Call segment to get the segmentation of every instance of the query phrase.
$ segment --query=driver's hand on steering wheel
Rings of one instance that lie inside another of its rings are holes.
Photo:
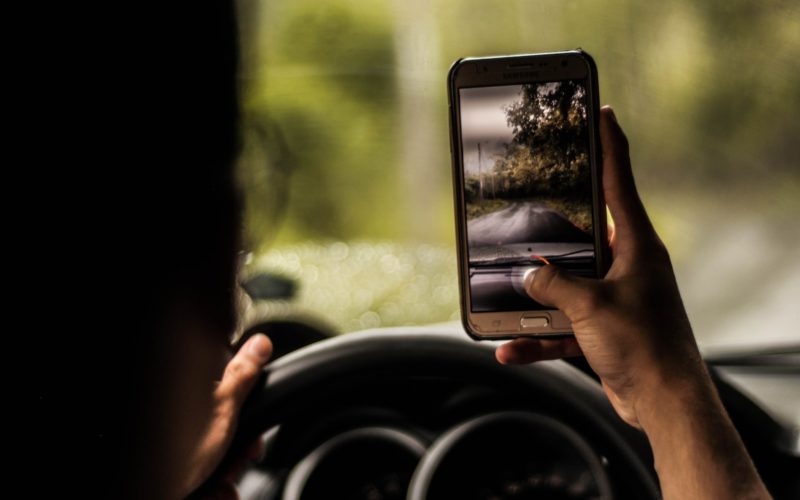
[[[193,499],[238,499],[238,493],[234,485],[249,460],[257,459],[263,452],[263,444],[260,440],[253,443],[247,453],[222,474],[218,472],[213,481],[206,482],[221,462],[235,434],[240,410],[245,400],[259,378],[262,368],[268,361],[272,353],[272,344],[264,334],[255,334],[247,341],[227,364],[222,378],[218,383],[214,392],[213,410],[206,430],[192,456],[189,460],[189,474],[184,483],[183,491]]]

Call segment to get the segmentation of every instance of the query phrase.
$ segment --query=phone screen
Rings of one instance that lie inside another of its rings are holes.
[[[525,273],[551,263],[578,275],[596,277],[597,271],[594,245],[592,176],[590,158],[588,103],[585,79],[578,79],[459,89],[464,203],[465,209],[471,312],[520,311],[550,309],[530,299],[522,286]]]

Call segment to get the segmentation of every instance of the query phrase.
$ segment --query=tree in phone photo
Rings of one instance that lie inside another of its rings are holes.
[[[492,167],[478,176],[470,176],[465,179],[465,189],[468,211],[475,217],[501,209],[510,202],[534,201],[558,212],[583,231],[590,234],[592,230],[591,203],[591,175],[588,152],[589,134],[587,123],[586,90],[582,83],[575,81],[563,81],[520,85],[516,99],[501,108],[511,134],[511,140],[495,153]]]

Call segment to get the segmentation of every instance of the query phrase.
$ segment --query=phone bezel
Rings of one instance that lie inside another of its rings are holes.
[[[472,312],[469,281],[468,242],[467,242],[461,143],[461,131],[459,101],[459,88],[522,84],[581,78],[586,78],[589,116],[589,151],[593,197],[593,219],[596,274],[598,278],[604,277],[608,268],[608,246],[605,204],[602,189],[602,156],[599,137],[599,96],[596,65],[591,56],[581,49],[571,51],[459,59],[452,66],[448,75],[448,95],[455,213],[456,223],[460,300],[462,324],[469,335],[475,340],[492,340],[522,337],[562,337],[572,335],[571,323],[561,310],[553,309],[524,311]],[[521,328],[521,320],[526,317],[544,317],[549,321],[546,327]]]

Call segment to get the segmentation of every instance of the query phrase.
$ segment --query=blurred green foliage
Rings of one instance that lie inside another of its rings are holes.
[[[795,145],[800,126],[792,111],[800,109],[800,16],[796,2],[638,2],[634,0],[589,1],[435,0],[428,1],[276,0],[241,4],[251,26],[244,53],[247,78],[243,87],[247,121],[263,133],[246,135],[246,151],[262,151],[245,156],[248,244],[253,249],[264,249],[280,226],[279,241],[364,238],[409,239],[418,224],[435,224],[434,241],[453,241],[448,224],[450,190],[447,139],[445,79],[448,65],[458,57],[584,48],[595,57],[599,67],[602,102],[613,104],[630,137],[637,176],[645,193],[664,191],[709,195],[744,185],[763,193],[775,186],[798,186],[798,159]],[[418,173],[417,184],[431,183],[443,202],[434,204],[429,220],[408,219],[405,208],[414,204],[413,184],[402,179],[411,170]],[[416,106],[421,120],[434,120],[436,132],[425,144],[406,145],[407,117],[401,116],[402,106]],[[406,165],[402,150],[413,146],[425,151],[426,165]],[[411,85],[422,87],[423,96],[398,90]],[[254,175],[255,170],[278,170],[277,174]]]
[[[245,152],[260,150],[264,155],[249,154],[243,157],[243,173],[249,220],[246,224],[247,243],[254,249],[263,248],[271,239],[283,213],[270,202],[275,198],[284,199],[283,207],[288,204],[283,239],[291,241],[307,238],[346,238],[366,234],[381,237],[392,237],[393,218],[387,189],[379,189],[391,184],[397,170],[395,132],[391,123],[396,110],[392,34],[387,13],[369,3],[300,1],[264,3],[263,19],[253,41],[260,48],[247,63],[255,65],[250,70],[244,97],[247,126],[277,131],[270,137],[245,136]],[[264,178],[257,183],[249,172],[261,169],[285,172],[281,179]]]
[[[594,56],[599,69],[601,103],[611,103],[630,140],[635,174],[644,200],[679,269],[691,269],[695,256],[714,246],[708,226],[719,226],[719,217],[769,227],[775,249],[798,243],[793,215],[800,207],[800,163],[797,142],[800,135],[800,6],[797,2],[728,0],[653,2],[630,0],[369,0],[241,0],[243,60],[244,144],[241,173],[246,203],[246,246],[257,253],[297,242],[366,239],[451,246],[454,240],[445,79],[449,65],[459,57],[562,50],[581,47]],[[747,299],[743,293],[715,307],[721,312],[740,308]]]
[[[298,295],[292,302],[274,301],[261,302],[248,310],[248,319],[251,323],[265,318],[300,319],[329,326],[338,332],[343,332],[387,326],[422,325],[459,319],[458,291],[454,277],[454,263],[452,249],[440,246],[367,241],[288,244],[268,251],[255,258],[249,267],[251,273],[266,272],[275,273],[300,283]]]

